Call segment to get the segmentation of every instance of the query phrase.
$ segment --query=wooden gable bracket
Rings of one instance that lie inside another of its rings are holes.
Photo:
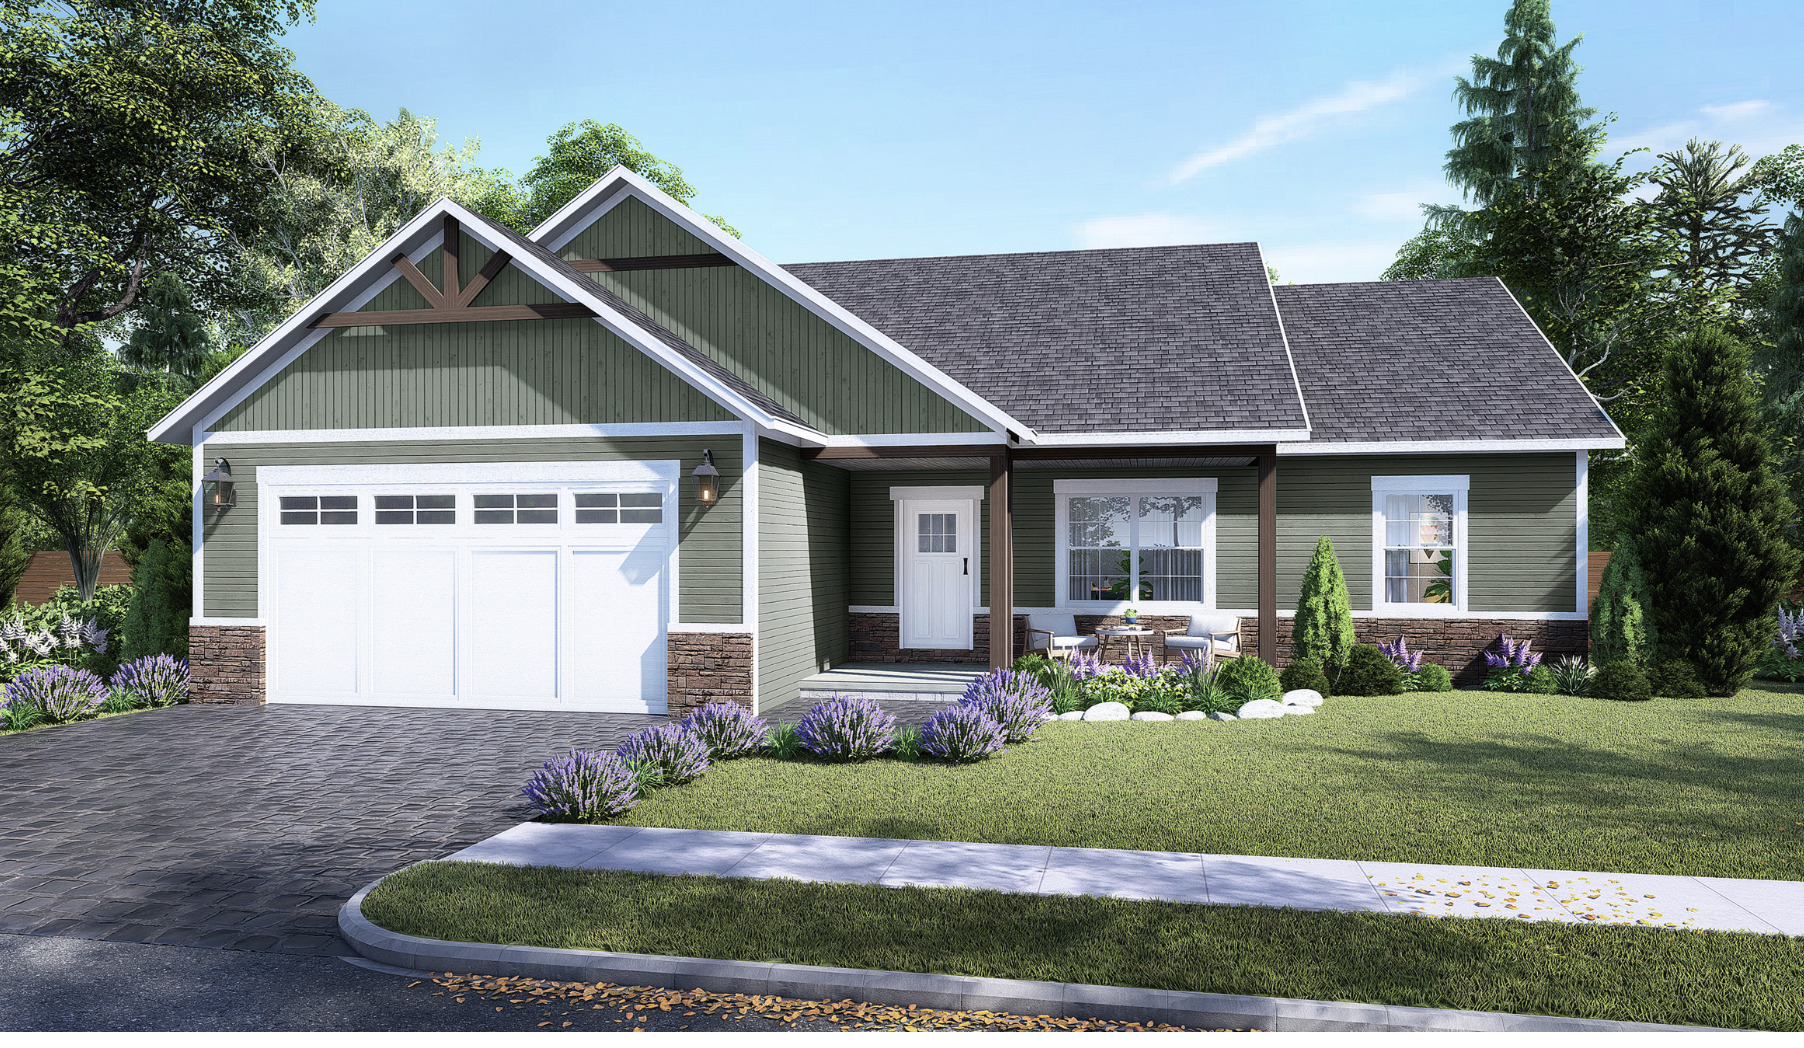
[[[314,328],[329,328],[595,317],[595,312],[582,304],[561,302],[553,303],[504,305],[475,307],[470,304],[512,259],[505,251],[497,251],[467,287],[460,287],[460,223],[450,215],[444,216],[444,289],[436,288],[403,253],[391,260],[392,265],[431,305],[420,309],[325,313],[309,325]]]

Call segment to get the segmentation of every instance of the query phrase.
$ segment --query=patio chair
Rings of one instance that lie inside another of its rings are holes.
[[[1079,636],[1074,614],[1046,613],[1031,613],[1027,616],[1026,645],[1028,653],[1042,651],[1050,658],[1069,658],[1074,652],[1095,650],[1098,643],[1096,636]]]
[[[1171,630],[1164,631],[1164,658],[1168,659],[1174,650],[1180,653],[1190,651],[1202,652],[1206,662],[1211,664],[1216,657],[1237,658],[1241,655],[1239,617],[1232,614],[1212,612],[1190,616],[1188,629],[1183,631]]]

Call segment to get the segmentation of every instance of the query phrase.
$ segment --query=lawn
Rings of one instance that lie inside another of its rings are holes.
[[[1229,723],[1051,723],[1032,741],[972,766],[881,760],[852,766],[752,758],[721,764],[692,784],[659,790],[619,822],[635,825],[1331,858],[1787,879],[1804,876],[1804,686],[1768,685],[1733,698],[1616,703],[1581,698],[1466,692],[1374,698],[1335,697],[1315,716]]]
[[[387,879],[365,899],[364,913],[383,928],[430,938],[849,967],[1778,1030],[1804,1029],[1804,939],[1736,933],[1541,924],[1362,913],[1326,913],[972,891],[657,875],[440,862],[411,867]]]

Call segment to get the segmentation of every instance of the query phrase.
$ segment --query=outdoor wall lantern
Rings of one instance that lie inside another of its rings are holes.
[[[692,472],[697,482],[697,498],[702,505],[711,505],[717,503],[719,496],[719,472],[713,464],[711,449],[704,449],[702,463]]]
[[[202,478],[204,488],[210,484],[211,489],[206,501],[207,505],[215,509],[222,509],[236,506],[235,488],[229,462],[222,457],[214,460],[215,468]]]

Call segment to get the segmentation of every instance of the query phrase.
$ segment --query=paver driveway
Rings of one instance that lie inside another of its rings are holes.
[[[530,817],[518,789],[540,762],[573,746],[614,746],[627,732],[665,718],[633,715],[295,706],[211,707],[190,705],[0,737],[0,932],[313,954],[351,953],[336,933],[335,911],[357,888],[406,864],[446,855]]]

